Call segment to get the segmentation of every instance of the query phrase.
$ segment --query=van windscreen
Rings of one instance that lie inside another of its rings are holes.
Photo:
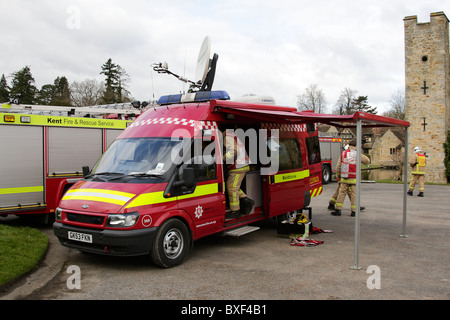
[[[114,141],[96,165],[91,174],[92,176],[99,175],[108,175],[140,177],[163,177],[173,164],[177,162],[183,145],[183,140],[175,140],[168,138],[161,138],[133,138],[121,139]]]

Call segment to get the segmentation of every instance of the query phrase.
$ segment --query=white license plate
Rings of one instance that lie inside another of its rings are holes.
[[[90,234],[81,233],[77,232],[68,231],[68,239],[82,242],[91,243],[92,243],[92,235]]]

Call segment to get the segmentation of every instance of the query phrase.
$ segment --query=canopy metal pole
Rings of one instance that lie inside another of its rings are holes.
[[[355,249],[354,265],[350,267],[351,269],[360,270],[362,267],[359,266],[359,253],[360,231],[360,197],[361,175],[361,155],[362,145],[361,147],[362,139],[362,124],[360,118],[357,121],[357,142],[356,146],[357,150],[356,171],[356,197],[355,220],[355,237],[354,241]]]
[[[405,142],[404,163],[404,171],[403,178],[404,182],[403,203],[403,228],[402,233],[399,237],[407,237],[406,230],[407,207],[407,201],[408,179],[408,131],[408,127],[405,127]]]

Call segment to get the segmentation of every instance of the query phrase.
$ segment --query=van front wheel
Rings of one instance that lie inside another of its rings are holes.
[[[177,219],[171,219],[164,222],[160,227],[157,233],[151,252],[151,259],[155,264],[164,268],[170,268],[182,264],[187,256],[190,243],[189,233],[185,224],[181,221]]]

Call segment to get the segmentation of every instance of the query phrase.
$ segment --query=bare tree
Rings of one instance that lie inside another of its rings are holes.
[[[404,90],[400,89],[398,89],[391,97],[389,100],[389,104],[391,108],[382,115],[384,116],[405,120],[405,111],[406,107],[405,94]]]
[[[305,89],[305,93],[301,95],[297,96],[297,110],[301,111],[304,110],[312,110],[316,113],[324,113],[326,110],[326,100],[325,95],[321,89],[319,89],[317,84],[313,84]]]
[[[346,115],[353,114],[354,112],[354,107],[353,102],[357,97],[357,91],[349,88],[345,88],[341,93],[335,106],[333,109],[333,114],[342,115]]]
[[[103,96],[104,84],[94,79],[86,79],[85,81],[79,82],[74,82],[70,85],[71,93],[71,97],[73,105],[77,107],[86,106],[90,106],[100,104],[102,96]]]

